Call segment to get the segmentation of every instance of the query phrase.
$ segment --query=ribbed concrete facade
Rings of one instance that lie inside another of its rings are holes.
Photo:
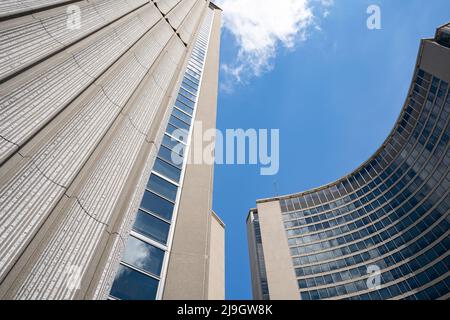
[[[0,221],[0,299],[104,299],[108,298],[122,255],[162,142],[176,102],[178,92],[201,27],[209,16],[208,35],[218,39],[220,28],[212,29],[213,21],[220,20],[220,10],[206,0],[127,0],[57,1],[3,1],[0,5]],[[219,44],[216,40],[211,57],[207,55],[203,62],[210,73],[216,74]],[[212,109],[215,122],[216,101],[211,100],[207,107]],[[205,209],[203,217],[208,222],[211,218],[211,208]],[[201,100],[203,83],[211,80],[204,78],[196,94]],[[171,239],[177,239],[175,228],[170,227]],[[164,257],[165,265],[170,259],[168,252]],[[191,298],[203,299],[208,297],[198,295]],[[202,194],[210,202],[211,194]],[[170,242],[163,247],[169,252]],[[217,86],[209,88],[217,93]],[[163,298],[161,291],[156,298]],[[161,284],[167,278],[160,277]]]
[[[408,96],[393,130],[383,144],[370,159],[353,172],[337,181],[313,190],[295,194],[257,201],[257,208],[250,210],[247,220],[253,291],[254,299],[301,299],[305,300],[330,299],[378,300],[385,299],[450,299],[450,243],[449,239],[450,185],[450,154],[449,150],[450,132],[450,96],[449,92],[450,74],[450,24],[438,29],[435,38],[422,40]]]

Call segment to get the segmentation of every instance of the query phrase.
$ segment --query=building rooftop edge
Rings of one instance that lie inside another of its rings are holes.
[[[213,2],[211,0],[209,3],[210,7],[211,6],[215,9],[222,11],[224,10],[221,8]]]
[[[225,228],[226,226],[224,222],[223,221],[214,210],[211,210],[211,214],[213,218],[214,217],[225,230]]]

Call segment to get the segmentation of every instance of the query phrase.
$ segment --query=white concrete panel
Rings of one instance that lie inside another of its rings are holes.
[[[197,1],[196,3],[188,15],[179,29],[178,32],[181,38],[185,43],[189,43],[190,40],[201,17],[201,15],[203,11],[206,6],[206,1]]]
[[[134,54],[141,65],[148,69],[153,64],[155,60],[170,38],[173,34],[173,32],[168,25],[166,21],[162,20],[158,24],[153,27],[151,31],[143,37],[134,50]]]
[[[45,218],[47,213],[51,210],[61,194],[64,192],[64,188],[57,185],[52,182],[43,175],[32,162],[29,167],[25,168],[16,174],[16,178],[3,186],[0,190],[0,279],[3,278],[19,254],[25,247],[32,236],[36,227],[40,225]]]
[[[103,90],[108,98],[117,106],[123,107],[139,83],[143,78],[147,71],[137,60],[131,53],[125,55],[121,61],[115,65],[113,70],[108,74],[108,76],[96,82],[98,85],[102,86]]]
[[[186,17],[188,13],[192,8],[196,1],[205,1],[203,0],[185,0],[181,2],[167,15],[169,22],[174,29],[178,29],[178,28]]]
[[[156,0],[155,2],[162,13],[166,14],[182,0]]]
[[[63,53],[25,73],[5,83],[0,86],[0,104],[3,108],[3,116],[0,122],[0,134],[6,139],[19,145],[37,131],[52,117],[61,110],[96,78],[116,61],[128,48],[130,41],[126,44],[118,39],[116,30],[126,29],[130,32],[127,40],[135,42],[147,31],[137,15],[148,11],[145,6],[132,15],[128,16],[75,46],[68,51],[71,55]],[[9,152],[2,154],[0,161],[6,157],[13,150],[13,146],[9,146]],[[127,25],[140,25],[139,29],[130,30]],[[168,25],[160,37],[168,37]],[[157,10],[153,6],[151,10]],[[159,33],[156,29],[154,33]]]
[[[12,15],[21,14],[25,13],[31,10],[42,8],[46,6],[58,4],[62,4],[68,0],[2,0],[0,3],[0,17],[7,17]]]
[[[8,140],[20,145],[50,118],[56,114],[63,107],[81,91],[91,79],[86,73],[81,70],[73,58],[65,53],[63,53],[55,59],[37,67],[33,71],[15,78],[5,83],[0,86],[0,104],[2,107],[2,116],[0,120],[0,134]]]

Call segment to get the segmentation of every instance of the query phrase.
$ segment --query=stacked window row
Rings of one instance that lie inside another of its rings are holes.
[[[447,25],[439,29],[438,30],[436,36],[436,41],[440,44],[448,48],[450,48],[450,24]]]
[[[449,117],[450,111],[450,96],[448,92],[448,84],[422,70],[418,70],[408,104],[403,111],[394,131],[378,154],[355,173],[330,188],[280,201],[285,226],[302,299],[315,299],[344,298],[355,299],[423,298],[436,299],[450,292],[448,285],[450,242],[449,238],[450,184],[448,141],[450,137]],[[371,264],[380,269],[381,287],[370,291],[367,281],[370,276],[367,268]]]
[[[293,219],[298,220],[286,223],[286,227],[296,226],[294,224],[307,224],[320,221],[329,220],[337,217],[337,222],[342,221],[344,215],[365,203],[367,203],[387,190],[386,184],[390,183],[391,187],[401,175],[405,175],[406,169],[419,171],[421,163],[427,160],[428,155],[425,151],[412,167],[410,161],[418,157],[426,141],[421,139],[415,147],[409,154],[402,156],[402,160],[396,160],[379,175],[376,179],[363,189],[367,189],[368,194],[358,199],[356,194],[351,194],[342,201],[343,206],[329,210],[329,208],[325,208],[328,212],[318,213],[316,207],[309,210],[294,212],[284,215],[284,220]],[[429,146],[435,147],[437,139],[441,141],[433,155],[431,161],[435,160],[437,156],[441,156],[445,150],[446,141],[448,141],[449,133],[445,121],[434,121],[435,125],[435,129],[432,134],[430,140],[433,139],[432,143],[427,143],[427,150],[430,151]],[[424,128],[421,121],[416,128]],[[442,112],[440,120],[443,120],[444,112]],[[430,132],[427,128],[428,133],[423,136],[430,136]],[[450,110],[450,103],[445,107]],[[345,202],[355,200],[356,201],[345,204]],[[430,122],[426,123],[428,127]]]
[[[353,282],[343,285],[339,285],[326,288],[315,289],[307,291],[303,291],[300,293],[302,300],[335,299],[342,296],[346,299],[359,300],[381,300],[392,299],[405,293],[409,293],[404,299],[428,299],[433,300],[444,296],[450,292],[450,279],[448,271],[444,273],[444,277],[438,276],[447,269],[444,267],[450,263],[450,259],[447,255],[443,260],[435,264],[426,265],[427,270],[413,274],[409,274],[409,277],[399,278],[397,282],[385,285],[378,289],[366,289],[368,288],[366,279]],[[356,295],[344,297],[350,293],[360,291]]]
[[[175,102],[156,158],[131,232],[127,240],[122,258],[110,294],[111,299],[132,300],[154,300],[157,296],[159,284],[162,279],[162,270],[168,248],[169,235],[173,221],[173,215],[181,188],[181,178],[185,163],[184,158],[193,120],[196,104],[208,43],[209,34],[213,16],[212,11],[208,10],[193,49],[178,92],[177,98]]]
[[[395,169],[391,166],[379,177],[387,177],[389,172],[393,172],[385,182],[372,190],[369,194],[346,206],[322,214],[305,216],[305,211],[294,213],[299,219],[292,221],[286,222],[285,227],[290,228],[292,224],[296,225],[308,225],[300,228],[288,230],[288,235],[307,234],[307,235],[289,240],[289,245],[302,244],[336,236],[359,228],[384,216],[422,187],[424,191],[429,188],[428,184],[436,185],[437,181],[445,174],[449,161],[446,149],[450,132],[449,128],[444,124],[447,129],[435,147],[435,152],[431,155],[440,155],[444,159],[439,159],[435,156],[430,158],[430,152],[426,150],[420,155],[422,143],[416,144],[416,156],[421,155],[418,161],[411,167],[411,158]],[[444,180],[438,191],[441,196],[448,189],[448,180]],[[442,133],[441,125],[437,124],[434,130]],[[428,176],[432,180],[424,185],[424,180]],[[324,229],[328,231],[317,234],[310,234]],[[437,162],[438,164],[433,173],[432,171]],[[308,250],[312,247],[308,247],[304,250]],[[319,223],[316,221],[324,221]]]
[[[388,140],[387,145],[367,164],[357,172],[342,181],[338,184],[317,192],[311,193],[298,197],[287,199],[282,199],[280,202],[282,212],[297,211],[295,210],[306,209],[312,214],[336,208],[341,206],[352,199],[357,198],[368,192],[370,187],[377,184],[373,179],[377,179],[389,163],[386,158],[394,159],[396,155],[400,154],[401,148],[406,148],[405,142],[411,135],[416,137],[420,135],[421,128],[417,128],[413,134],[411,132],[414,125],[417,121],[417,117],[422,111],[422,123],[424,123],[433,101],[439,84],[439,79],[434,78],[432,84],[431,81],[431,75],[419,69],[413,92],[410,98],[408,106],[403,110],[401,119],[396,125],[396,129],[392,135]],[[442,105],[444,101],[445,93],[448,86],[446,82],[441,82],[441,86],[436,101],[436,105]],[[423,105],[426,99],[422,94],[425,94],[430,86],[431,84],[430,93],[428,97],[427,109],[423,110]],[[443,118],[446,119],[449,113],[450,98],[446,102],[446,107],[443,113]],[[395,151],[390,153],[389,149]]]
[[[346,258],[323,264],[315,265],[311,267],[300,268],[296,268],[296,273],[299,278],[299,288],[310,290],[320,286],[335,287],[345,283],[348,294],[367,289],[366,281],[370,274],[368,271],[368,266],[373,265],[380,268],[380,276],[381,284],[386,284],[395,280],[412,274],[429,263],[439,262],[442,258],[447,256],[450,246],[448,235],[448,223],[441,225],[445,219],[436,223],[418,239],[414,239],[405,246],[396,246],[395,242],[391,242],[365,252],[350,256]],[[449,272],[449,264],[443,264],[436,272],[430,269],[435,276],[430,280]],[[314,277],[307,277],[306,274],[314,274]],[[359,282],[362,286],[354,286]],[[419,281],[422,285],[428,283]],[[412,235],[406,235],[408,239]],[[405,241],[400,238],[400,242]]]

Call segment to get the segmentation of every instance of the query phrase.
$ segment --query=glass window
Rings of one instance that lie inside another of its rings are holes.
[[[158,215],[167,220],[171,220],[174,204],[151,192],[145,190],[141,205],[141,207],[145,209]]]
[[[167,148],[163,146],[161,146],[159,150],[158,157],[175,166],[179,168],[181,168],[181,167],[183,163],[183,157]]]
[[[177,100],[176,99],[175,106],[184,111],[190,115],[194,114],[193,113],[193,108],[190,107]]]
[[[171,137],[165,134],[162,143],[162,144],[173,151],[178,153],[180,156],[184,156],[185,145],[176,140]]]
[[[178,118],[182,120],[188,124],[192,123],[191,122],[191,117],[185,113],[183,112],[182,112],[176,108],[174,108],[172,112],[172,114],[176,116]]]
[[[189,131],[190,126],[188,124],[184,122],[172,115],[169,120],[169,123],[173,125],[178,128],[183,129],[187,131]]]
[[[153,300],[156,298],[156,294],[158,285],[158,280],[152,278],[123,265],[120,265],[115,278],[111,291],[111,296],[124,300]]]
[[[310,297],[309,292],[301,292],[301,299],[304,300],[310,300]]]
[[[197,93],[198,87],[198,85],[190,80],[186,78],[184,78],[182,84],[183,86],[188,88],[190,90],[195,93]]]
[[[200,75],[196,72],[189,68],[186,69],[186,74],[187,74],[193,77],[198,80],[200,79]]]
[[[199,80],[190,75],[191,74],[185,73],[184,76],[184,78],[189,80],[197,85],[199,85]]]
[[[161,243],[166,244],[170,226],[169,224],[139,209],[133,227],[133,229],[137,232],[142,234],[152,239]]]
[[[161,271],[164,255],[164,251],[156,247],[146,243],[134,237],[130,236],[127,241],[124,253],[122,260],[127,263],[135,267],[159,276]]]
[[[187,130],[178,128],[169,123],[167,126],[166,131],[167,133],[180,140],[181,141],[186,142],[187,140],[188,132]]]
[[[196,97],[196,96],[187,90],[182,87],[180,87],[180,91],[179,91],[180,93],[193,101],[195,101]]]
[[[188,106],[193,109],[195,105],[195,103],[189,99],[185,97],[182,95],[178,94],[177,100]]]
[[[157,172],[163,175],[176,182],[179,182],[181,171],[180,169],[173,166],[168,163],[165,162],[160,159],[156,159],[153,169]]]
[[[176,196],[178,188],[178,187],[164,179],[154,174],[152,174],[149,180],[147,185],[148,189],[165,197],[170,200],[175,201]]]

